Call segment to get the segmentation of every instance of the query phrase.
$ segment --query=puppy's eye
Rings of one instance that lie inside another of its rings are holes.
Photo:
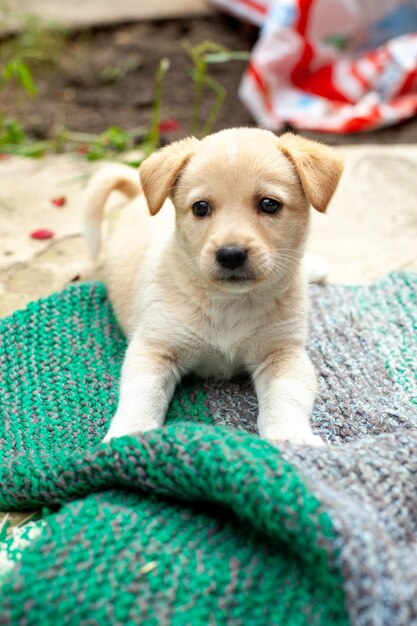
[[[195,216],[198,217],[204,217],[211,213],[211,208],[208,202],[204,201],[196,201],[192,206],[192,210]]]
[[[264,212],[265,213],[272,214],[278,211],[283,207],[282,202],[279,201],[274,199],[265,197],[260,200],[258,206],[260,211]]]

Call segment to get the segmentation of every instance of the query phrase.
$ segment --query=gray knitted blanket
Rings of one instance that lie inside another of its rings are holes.
[[[187,378],[175,393],[165,429],[104,444],[100,441],[117,403],[117,384],[125,345],[102,285],[82,285],[35,304],[3,321],[0,349],[1,394],[0,419],[0,508],[48,507],[42,518],[15,534],[0,534],[0,624],[6,624],[228,624],[352,624],[383,626],[409,626],[417,621],[417,274],[394,274],[371,287],[311,286],[311,329],[308,349],[319,377],[320,388],[312,423],[328,445],[318,449],[283,443],[278,450],[255,436],[257,401],[249,379],[241,378],[228,383]],[[125,576],[102,575],[107,563],[124,567]],[[87,586],[83,577],[83,556],[88,555],[88,570],[93,573]]]

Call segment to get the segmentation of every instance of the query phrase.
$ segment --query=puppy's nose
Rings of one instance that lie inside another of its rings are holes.
[[[243,265],[247,258],[247,252],[245,249],[238,246],[226,246],[219,248],[216,252],[216,260],[222,267],[233,270],[238,268]]]

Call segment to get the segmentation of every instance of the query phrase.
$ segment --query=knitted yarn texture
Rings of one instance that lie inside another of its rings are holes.
[[[278,449],[256,436],[257,401],[249,379],[241,378],[228,383],[187,378],[178,388],[168,412],[167,426],[141,435],[100,443],[117,404],[118,382],[125,345],[102,284],[78,285],[36,303],[0,322],[0,509],[48,508],[23,549],[14,553],[6,536],[2,544],[9,548],[10,566],[0,572],[0,624],[74,624],[273,625],[417,624],[417,576],[416,572],[417,494],[415,490],[417,430],[417,275],[395,274],[371,287],[314,286],[311,290],[311,331],[308,349],[319,377],[320,387],[312,422],[328,444],[320,450],[283,443]]]

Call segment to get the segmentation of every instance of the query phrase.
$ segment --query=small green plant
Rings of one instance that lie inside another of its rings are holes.
[[[118,127],[111,127],[98,136],[83,135],[82,133],[67,133],[67,138],[70,143],[78,141],[86,146],[85,156],[89,160],[98,160],[110,157],[131,150],[135,147],[137,140],[145,136],[145,130],[142,128],[126,131]]]
[[[30,140],[24,131],[20,123],[15,119],[7,119],[0,119],[0,152],[14,154],[19,156],[38,157],[43,155],[49,146],[49,142],[34,142]]]
[[[6,64],[0,75],[0,92],[10,82],[15,81],[30,97],[35,97],[37,92],[30,68],[22,61],[15,59]],[[0,150],[4,152],[9,152],[15,147],[18,154],[24,153],[24,149],[29,142],[27,137],[20,123],[15,119],[4,118],[0,113]],[[33,156],[33,150],[37,150],[32,146],[30,150]]]
[[[66,38],[63,30],[55,26],[46,26],[38,19],[31,16],[23,16],[22,31],[15,36],[0,42],[0,87],[0,93],[10,84],[15,83],[25,93],[31,97],[36,97],[37,90],[33,73],[34,68],[55,64],[62,51]],[[32,142],[27,136],[18,120],[13,118],[6,118],[0,114],[0,151],[7,152],[28,156],[40,156],[48,147],[48,142]],[[4,17],[11,12],[11,6],[3,1],[0,5],[0,12]],[[17,92],[15,109],[19,109],[20,96]]]
[[[0,77],[0,89],[4,88],[6,84],[14,80],[24,89],[29,96],[36,97],[37,91],[30,68],[26,63],[18,59],[14,59],[5,64]]]
[[[191,133],[198,136],[205,136],[211,132],[224,101],[226,94],[225,88],[216,80],[210,76],[208,72],[210,64],[215,64],[229,62],[235,60],[245,60],[249,58],[249,54],[245,52],[233,51],[212,41],[205,41],[194,47],[186,41],[183,45],[192,62],[192,67],[190,72],[194,85],[194,98],[191,125]],[[204,87],[208,87],[214,94],[215,98],[204,123],[202,121],[202,100]]]

